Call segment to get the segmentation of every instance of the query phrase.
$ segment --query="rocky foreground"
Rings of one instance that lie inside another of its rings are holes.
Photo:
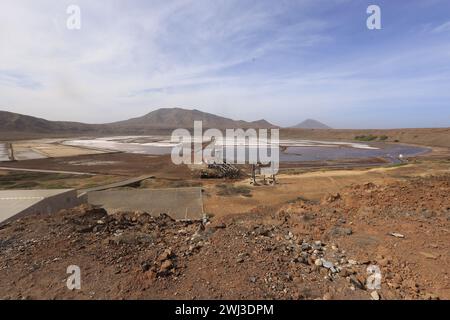
[[[199,222],[176,222],[165,215],[155,218],[145,213],[126,213],[109,216],[101,209],[81,207],[49,216],[33,216],[0,227],[0,298],[5,299],[302,299],[450,299],[449,259],[450,227],[450,175],[407,180],[393,184],[380,186],[369,184],[349,187],[336,195],[330,195],[320,203],[298,199],[279,208],[257,208],[252,212],[203,223]],[[78,265],[81,270],[81,290],[69,290],[65,284],[69,276],[66,272],[69,265]],[[375,282],[380,278],[380,286]]]

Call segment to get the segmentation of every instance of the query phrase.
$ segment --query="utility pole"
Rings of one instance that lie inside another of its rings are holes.
[[[14,152],[13,145],[12,143],[8,143],[9,148],[10,152],[10,159],[11,161],[15,161]]]
[[[252,164],[251,180],[252,180],[253,185],[256,185],[256,165],[254,164]]]

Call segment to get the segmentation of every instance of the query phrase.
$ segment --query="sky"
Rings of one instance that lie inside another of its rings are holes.
[[[140,116],[162,107],[177,107],[200,110],[232,118],[251,121],[263,118],[279,126],[291,126],[310,117],[337,128],[450,127],[450,0],[291,0],[165,0],[161,1],[143,0],[19,0],[2,0],[0,4],[0,109],[49,119],[104,123]],[[366,25],[368,5],[378,5],[381,10],[381,30],[369,30]],[[81,28],[73,31],[67,28],[69,5],[80,6]]]

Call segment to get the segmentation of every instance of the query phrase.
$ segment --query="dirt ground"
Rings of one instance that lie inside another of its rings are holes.
[[[94,177],[0,171],[0,182],[8,188],[25,183],[39,183],[29,188],[47,187],[64,183],[65,187],[95,186],[145,174],[155,176],[141,183],[140,188],[203,186],[204,212],[209,214],[209,222],[178,222],[165,215],[156,218],[142,212],[120,213],[109,215],[101,209],[85,206],[51,215],[30,216],[0,227],[0,299],[300,299],[450,299],[450,256],[450,160],[448,148],[435,147],[432,153],[412,159],[406,164],[369,168],[313,169],[300,167],[282,171],[275,186],[264,185],[252,186],[247,177],[239,180],[201,179],[189,167],[172,165],[168,156],[157,157],[119,153],[87,155],[4,163],[5,166],[96,173]],[[66,288],[67,268],[72,264],[81,268],[81,290],[70,290]],[[370,287],[368,269],[381,271],[381,288]]]
[[[450,174],[436,176],[410,178],[385,184],[367,183],[343,188],[339,194],[328,195],[320,201],[295,200],[278,207],[261,207],[250,212],[215,218],[205,225],[200,222],[176,222],[165,216],[154,218],[144,213],[127,213],[108,216],[103,210],[85,207],[64,211],[52,216],[31,216],[4,226],[0,230],[0,298],[9,299],[134,299],[423,299],[450,299],[449,267],[450,217]],[[68,290],[66,269],[71,264],[81,268],[81,290]],[[380,290],[370,286],[370,275],[367,268],[379,268],[381,279]]]
[[[106,154],[83,155],[79,156],[29,160],[14,162],[2,162],[3,167],[34,169],[43,169],[79,172],[87,172],[97,174],[124,176],[130,176],[134,177],[148,174],[157,176],[164,179],[174,179],[181,180],[191,178],[191,172],[187,166],[183,165],[174,165],[171,160],[169,155],[160,156],[120,153],[110,153]]]
[[[245,195],[232,197],[219,195],[220,189],[217,188],[217,183],[204,183],[204,194],[205,212],[214,214],[214,216],[221,216],[240,213],[249,211],[260,206],[276,206],[300,197],[308,200],[317,201],[330,193],[338,193],[344,188],[353,184],[375,183],[384,184],[396,181],[405,181],[411,177],[438,175],[450,173],[450,161],[446,160],[434,161],[424,160],[400,166],[396,166],[365,169],[319,170],[315,171],[283,174],[278,174],[276,186],[264,185],[254,186],[250,184],[250,178],[236,182],[232,185],[250,188],[250,196]]]
[[[10,171],[0,170],[0,190],[15,189],[64,189],[71,188],[80,189],[89,188],[94,186],[103,185],[123,180],[125,179],[119,176],[105,175],[76,175],[56,173],[27,172],[19,171]]]

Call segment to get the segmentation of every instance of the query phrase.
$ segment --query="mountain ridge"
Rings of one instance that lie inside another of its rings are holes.
[[[319,121],[312,119],[307,119],[303,121],[294,126],[290,127],[290,128],[309,129],[332,129],[332,128],[325,124]]]
[[[120,127],[160,128],[168,129],[183,128],[192,128],[194,121],[203,121],[203,128],[216,128],[220,129],[231,128],[250,128],[256,125],[261,126],[261,128],[275,128],[276,126],[263,119],[261,120],[251,122],[240,120],[235,120],[210,113],[205,112],[195,109],[190,110],[181,108],[160,108],[140,117],[132,118],[127,120],[110,123],[109,125]]]
[[[191,129],[194,125],[194,121],[203,121],[203,128],[216,128],[220,129],[235,128],[276,128],[278,127],[263,119],[251,122],[240,120],[236,120],[201,111],[196,109],[191,110],[179,108],[162,108],[149,112],[143,116],[110,123],[98,124],[89,124],[80,122],[62,121],[53,121],[42,118],[6,111],[0,110],[0,132],[17,132],[24,133],[55,134],[70,133],[78,134],[85,133],[129,133],[144,134],[153,130],[167,130],[179,128]]]

